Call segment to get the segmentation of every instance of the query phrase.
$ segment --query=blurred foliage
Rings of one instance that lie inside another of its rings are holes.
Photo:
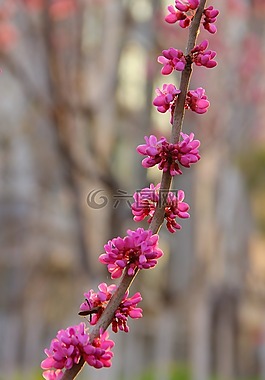
[[[191,380],[191,372],[189,367],[184,364],[180,364],[174,363],[176,364],[172,364],[170,372],[170,380]],[[149,368],[145,373],[140,376],[137,380],[156,380],[157,378],[155,373],[155,369]],[[241,378],[241,380],[260,380],[256,377],[252,377],[250,378]],[[216,377],[217,376],[213,376],[212,375],[211,380],[221,380]],[[126,380],[128,379],[124,379],[122,380]],[[238,379],[233,379],[236,380]]]
[[[23,379],[27,378],[27,380],[43,380],[42,374],[42,370],[39,368],[36,369],[31,371],[32,372],[27,372],[27,374],[25,374],[25,372],[22,373],[18,371],[15,373],[14,373],[12,377],[10,375],[9,380],[25,380]],[[0,374],[0,380],[6,380],[6,377],[2,377]]]
[[[170,370],[170,375],[169,380],[191,380],[191,373],[190,369],[187,365],[180,363],[172,363]],[[152,368],[148,368],[141,376],[133,380],[157,380],[156,374],[156,370]],[[27,380],[43,380],[41,369],[37,369],[27,374]],[[10,380],[25,380],[25,373],[22,374],[18,372],[18,373],[14,374]],[[256,377],[252,377],[250,378],[239,378],[242,380],[261,380]],[[212,376],[211,380],[220,380],[217,376]],[[4,380],[4,378],[0,375],[0,380]],[[128,380],[127,378],[123,378],[119,380]],[[236,380],[238,379],[233,379]]]
[[[247,155],[244,153],[238,157],[238,164],[242,172],[245,177],[246,183],[252,197],[252,202],[254,214],[258,229],[265,236],[265,195],[264,191],[265,185],[265,148],[262,146],[259,147],[253,148],[248,150]]]
[[[262,147],[254,148],[248,150],[247,155],[245,153],[238,157],[238,163],[242,171],[245,176],[248,187],[251,191],[259,190],[260,189],[264,189],[265,183],[265,149],[262,145]]]

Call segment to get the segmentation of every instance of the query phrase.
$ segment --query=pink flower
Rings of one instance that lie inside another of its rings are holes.
[[[183,140],[175,144],[170,143],[163,137],[157,141],[156,137],[152,135],[149,138],[145,136],[146,143],[137,147],[138,153],[149,156],[142,160],[142,165],[147,168],[155,166],[157,163],[159,169],[165,171],[169,171],[171,176],[182,174],[179,164],[186,167],[190,167],[190,164],[197,162],[200,158],[198,148],[200,144],[199,140],[193,140],[194,134],[188,135],[181,133]]]
[[[89,365],[94,367],[98,369],[105,367],[107,367],[107,368],[111,366],[111,360],[113,356],[113,352],[111,352],[111,348],[114,346],[114,342],[112,340],[108,339],[109,335],[106,330],[104,333],[103,333],[98,337],[93,340],[92,344],[91,344],[84,346],[84,351],[83,355],[85,360]]]
[[[205,90],[204,89],[200,87],[195,90],[190,90],[187,94],[185,108],[189,108],[193,111],[199,114],[202,114],[206,112],[210,104],[205,94]]]
[[[138,222],[143,220],[145,217],[149,216],[148,222],[150,223],[153,217],[153,215],[155,211],[156,206],[159,200],[159,194],[160,184],[156,185],[156,187],[152,184],[151,183],[149,188],[144,188],[139,192],[134,193],[133,197],[135,202],[131,205],[133,216],[134,214],[134,221]]]
[[[142,317],[142,309],[137,307],[137,305],[142,299],[141,295],[139,292],[135,293],[132,297],[128,298],[128,296],[129,292],[127,291],[124,296],[123,300],[116,311],[112,322],[112,330],[117,333],[118,329],[122,331],[129,332],[129,328],[127,324],[128,317],[130,317],[134,319],[138,319]]]
[[[112,296],[116,290],[117,286],[113,284],[108,287],[106,283],[102,283],[98,285],[99,292],[95,292],[92,288],[89,292],[83,294],[86,301],[81,304],[79,311],[79,315],[90,315],[90,324],[95,325],[100,317]]]
[[[163,84],[162,90],[161,91],[158,87],[156,90],[157,97],[153,100],[153,105],[155,105],[156,106],[158,111],[162,113],[166,112],[169,108],[170,109],[176,98],[176,97],[181,91],[176,88],[173,84]]]
[[[216,33],[217,29],[215,25],[214,24],[216,20],[219,13],[220,12],[212,7],[214,6],[209,6],[208,8],[204,9],[204,13],[203,11],[204,16],[203,25],[206,30],[213,34]]]
[[[183,140],[178,143],[178,160],[181,165],[188,168],[191,166],[189,165],[196,163],[200,158],[199,151],[198,149],[200,145],[200,141],[198,140],[194,140],[194,134],[192,133],[189,135],[185,134],[181,132],[181,136]]]
[[[179,24],[182,28],[186,28],[190,25],[191,21],[191,18],[187,16],[184,12],[180,12],[180,11],[175,9],[173,5],[169,5],[168,8],[169,14],[165,17],[165,21],[171,24],[178,22],[179,22]]]
[[[93,315],[93,316],[90,322],[91,325],[95,325],[99,319],[108,304],[109,301],[117,289],[117,285],[113,284],[109,286],[105,283],[101,283],[98,287],[99,291],[97,293],[92,289],[88,292],[84,294],[86,301],[80,305],[80,310],[79,315]],[[121,303],[116,311],[112,321],[112,331],[117,332],[119,328],[122,331],[128,332],[129,328],[127,324],[128,317],[134,318],[138,318],[142,317],[142,309],[136,307],[138,303],[142,300],[141,294],[139,293],[134,294],[131,298],[128,298],[129,292],[128,290],[125,294]]]
[[[104,247],[106,252],[99,257],[100,262],[107,265],[108,270],[111,274],[111,278],[119,278],[122,274],[124,268],[126,268],[128,275],[132,277],[137,269],[148,269],[154,267],[157,263],[157,259],[161,257],[163,254],[162,250],[158,248],[158,242],[159,238],[157,234],[152,235],[152,230],[145,230],[139,227],[136,231],[128,230],[127,234],[124,238],[118,237],[111,240]]]
[[[217,62],[212,58],[215,58],[216,54],[216,51],[206,50],[208,46],[208,41],[204,39],[201,44],[196,46],[191,50],[193,61],[197,66],[204,66],[208,68],[212,68],[216,66]]]
[[[169,5],[167,9],[168,9],[169,13],[165,18],[165,21],[171,24],[176,23],[178,21],[186,20],[187,18],[187,17],[184,13],[179,11],[175,9],[173,5]]]
[[[175,8],[173,5],[169,5],[168,8],[169,14],[165,17],[165,21],[171,24],[176,23],[174,22],[179,22],[179,25],[183,28],[187,28],[190,24],[196,10],[199,4],[199,0],[176,0],[175,3]]]
[[[173,192],[169,192],[167,199],[167,205],[165,209],[165,218],[167,222],[166,225],[169,231],[169,232],[173,233],[182,228],[180,224],[177,223],[176,218],[189,218],[190,216],[188,212],[187,211],[189,210],[189,206],[187,203],[183,202],[185,195],[184,191],[179,189],[176,196]]]
[[[111,364],[111,359],[113,354],[110,350],[114,345],[114,341],[107,340],[108,336],[106,332],[92,342],[89,341],[89,335],[83,322],[78,325],[69,327],[65,330],[60,330],[51,342],[50,348],[45,350],[47,357],[41,364],[42,369],[46,370],[43,375],[46,380],[60,379],[63,375],[63,369],[69,369],[71,368],[80,361],[81,357],[90,365],[96,368],[109,367]]]
[[[160,156],[163,149],[163,145],[166,141],[166,137],[161,137],[158,141],[155,135],[150,135],[150,137],[145,136],[145,138],[146,144],[139,145],[136,149],[139,154],[150,156],[142,160],[142,165],[147,168],[150,167],[154,166],[160,162],[161,161],[161,157]]]
[[[135,193],[134,196],[135,201],[132,205],[132,212],[134,216],[134,221],[140,221],[149,216],[148,223],[152,221],[155,209],[160,206],[159,199],[159,195],[160,183],[155,187],[152,183],[149,188],[145,188],[140,191]],[[181,226],[176,222],[176,218],[188,218],[189,216],[188,212],[189,206],[187,203],[183,202],[184,197],[184,193],[181,189],[177,192],[177,196],[172,192],[168,192],[167,197],[167,203],[165,209],[165,218],[167,222],[166,225],[168,229],[173,234],[177,229],[181,229]],[[163,192],[162,195],[163,198]]]
[[[48,370],[43,372],[43,376],[45,380],[59,380],[63,377],[63,373],[64,374],[62,370]]]
[[[170,74],[173,70],[182,71],[184,70],[186,64],[186,60],[184,55],[182,51],[172,48],[168,48],[170,49],[164,50],[162,52],[163,56],[159,56],[157,60],[157,61],[163,65],[163,69],[162,67],[161,72],[164,76]]]
[[[198,8],[199,4],[199,0],[175,0],[175,7],[179,10],[183,12],[188,12],[190,10],[196,10]]]

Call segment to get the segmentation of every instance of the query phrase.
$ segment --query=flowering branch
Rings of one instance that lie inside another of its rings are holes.
[[[159,169],[163,171],[161,183],[155,186],[151,184],[149,188],[142,189],[140,193],[135,193],[132,211],[136,222],[148,217],[149,229],[138,228],[134,231],[129,230],[124,238],[118,237],[111,240],[104,246],[105,253],[99,256],[100,263],[106,264],[112,279],[121,278],[119,285],[112,285],[108,286],[104,283],[98,286],[99,292],[91,290],[85,294],[85,300],[80,307],[79,314],[84,316],[89,315],[92,328],[89,332],[84,328],[84,324],[70,327],[65,330],[60,330],[51,344],[50,348],[45,351],[48,357],[42,362],[42,368],[46,370],[43,375],[48,380],[73,380],[86,362],[96,368],[109,367],[111,363],[113,342],[109,340],[106,331],[111,324],[113,332],[120,330],[128,333],[129,329],[127,323],[128,317],[135,318],[142,318],[142,310],[136,306],[142,299],[139,292],[128,298],[129,288],[139,270],[153,268],[163,253],[158,246],[159,238],[157,234],[165,219],[168,230],[172,233],[181,228],[175,218],[189,218],[189,205],[183,202],[185,195],[183,190],[178,190],[177,194],[173,194],[170,189],[173,176],[182,174],[181,166],[188,168],[200,159],[198,148],[200,144],[199,140],[194,140],[194,133],[189,135],[182,133],[182,128],[185,110],[188,109],[199,114],[205,113],[210,104],[203,88],[188,91],[193,64],[209,68],[216,67],[215,52],[207,49],[208,41],[204,41],[196,46],[197,39],[201,22],[206,30],[211,33],[216,33],[216,28],[214,23],[219,12],[211,7],[205,8],[207,0],[175,0],[175,4],[168,7],[170,14],[166,16],[165,21],[169,23],[177,23],[183,28],[189,27],[189,34],[185,56],[180,50],[172,48],[163,51],[157,61],[163,65],[161,73],[168,76],[173,70],[182,71],[179,90],[172,84],[168,85],[164,84],[162,90],[157,89],[157,96],[153,102],[159,112],[171,111],[171,122],[172,126],[170,142],[164,137],[158,139],[153,135],[144,138],[146,143],[137,147],[138,153],[146,156],[141,163],[146,168],[158,165]]]
[[[126,271],[125,271],[118,287],[116,291],[110,300],[104,312],[96,325],[92,329],[90,333],[90,337],[91,341],[99,336],[101,330],[105,331],[111,323],[113,317],[123,298],[127,290],[130,286],[134,279],[137,274],[137,271],[134,276],[129,276]],[[85,362],[83,358],[81,358],[80,361],[71,368],[65,371],[62,380],[70,380],[75,379],[77,375],[81,370]]]
[[[171,136],[171,142],[174,144],[178,142],[180,138],[180,133],[182,129],[185,111],[185,105],[186,97],[189,86],[191,76],[192,72],[192,62],[189,58],[181,75],[180,85],[178,99],[173,115],[173,120]],[[170,189],[172,181],[172,177],[168,171],[167,172],[163,172],[161,181],[160,202],[161,207],[157,207],[152,221],[150,227],[153,233],[157,233],[161,227],[163,223],[164,219],[164,209],[166,205],[166,200],[165,193]],[[200,23],[202,16],[207,0],[202,0],[197,10],[189,30],[189,34],[186,51],[186,55],[189,56],[196,43],[199,32]]]

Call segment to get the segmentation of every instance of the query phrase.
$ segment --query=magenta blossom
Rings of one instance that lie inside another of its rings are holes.
[[[163,65],[163,69],[162,67],[161,72],[164,76],[170,74],[173,70],[182,71],[184,70],[186,64],[186,60],[184,55],[182,51],[172,48],[168,48],[170,49],[164,50],[162,52],[163,56],[159,56],[157,60],[157,61]]]
[[[127,291],[124,296],[123,300],[116,311],[112,322],[112,330],[117,333],[118,329],[122,331],[129,332],[129,328],[127,324],[128,317],[130,317],[134,319],[138,319],[142,317],[142,309],[135,306],[142,300],[141,294],[139,292],[135,293],[132,297],[128,298],[128,296],[129,292]]]
[[[144,218],[148,216],[149,217],[148,222],[150,223],[153,217],[155,210],[157,204],[159,200],[159,196],[160,182],[159,184],[155,186],[151,183],[149,188],[143,188],[140,192],[138,191],[133,194],[134,202],[131,207],[132,208],[132,212],[134,216],[134,221],[138,222],[143,220]]]
[[[171,24],[176,23],[174,22],[179,22],[179,25],[183,28],[187,28],[190,24],[192,19],[199,4],[199,0],[176,0],[175,3],[175,8],[173,5],[169,5],[168,8],[169,14],[165,17],[165,21]]]
[[[79,314],[83,315],[90,314],[92,315],[91,322],[90,320],[91,325],[95,325],[99,319],[117,288],[115,284],[109,286],[105,283],[101,283],[98,287],[99,291],[95,293],[93,289],[88,292],[84,294],[86,301],[80,305],[80,310]],[[129,328],[127,324],[128,317],[132,318],[137,319],[142,317],[142,309],[137,307],[137,305],[142,299],[141,294],[138,292],[128,299],[129,291],[127,291],[124,296],[122,301],[116,311],[112,321],[112,331],[117,332],[119,328],[122,331],[128,332]]]
[[[207,68],[211,68],[216,67],[217,63],[214,59],[216,55],[216,51],[206,50],[208,46],[208,41],[204,39],[201,44],[194,47],[191,51],[193,62],[198,66],[204,66]]]
[[[195,163],[200,159],[198,148],[200,144],[199,140],[193,140],[194,134],[187,135],[183,133],[181,133],[182,140],[175,144],[170,143],[163,137],[157,141],[156,137],[152,135],[148,138],[146,135],[145,139],[147,144],[139,145],[137,148],[138,153],[149,156],[142,160],[142,165],[147,168],[155,166],[157,163],[159,169],[165,171],[169,171],[171,176],[182,174],[179,164],[185,167],[190,167],[190,164]]]
[[[61,370],[48,370],[43,372],[43,376],[45,380],[60,380],[63,376],[64,372]]]
[[[204,9],[204,13],[203,11],[204,16],[203,25],[206,30],[213,34],[216,33],[217,29],[215,25],[214,24],[216,20],[219,13],[220,12],[212,7],[214,6],[209,6],[208,8]]]
[[[47,380],[61,379],[63,375],[63,370],[69,369],[79,362],[82,357],[89,365],[90,365],[96,368],[109,367],[111,366],[111,359],[114,355],[110,350],[114,345],[114,341],[107,340],[108,336],[107,332],[104,333],[90,343],[89,339],[89,335],[84,323],[80,323],[79,325],[69,327],[65,330],[60,330],[51,342],[50,348],[45,350],[47,358],[42,361],[41,365],[42,369],[47,370],[43,373],[43,377]]]
[[[200,145],[200,141],[198,140],[194,140],[194,134],[192,133],[189,135],[185,134],[181,132],[181,136],[183,140],[178,143],[178,160],[182,166],[189,168],[191,164],[193,164],[197,162],[200,158],[199,151],[198,149]]]
[[[99,292],[96,292],[92,289],[85,293],[84,292],[84,296],[86,301],[81,304],[79,314],[82,315],[90,315],[90,324],[95,325],[100,317],[112,296],[118,287],[114,283],[108,287],[106,283],[102,283],[98,285]]]
[[[186,16],[184,12],[181,12],[176,9],[173,5],[169,5],[167,9],[168,9],[169,13],[165,18],[165,21],[171,24],[175,23],[179,21],[181,26],[184,28],[190,25],[190,19]]]
[[[145,217],[149,217],[148,221],[149,223],[152,221],[155,209],[159,204],[159,195],[160,183],[155,187],[152,183],[149,188],[145,188],[140,191],[135,193],[134,196],[135,201],[132,205],[132,212],[134,216],[134,221],[142,221]],[[189,206],[187,203],[183,202],[185,194],[182,190],[178,190],[177,195],[172,192],[168,192],[167,197],[167,202],[165,208],[165,213],[166,225],[168,229],[173,234],[177,229],[181,229],[181,226],[176,222],[176,218],[188,218],[189,216],[188,212]]]
[[[205,113],[210,105],[210,103],[208,100],[204,89],[200,87],[195,90],[190,90],[187,94],[185,108],[189,108],[193,111],[199,114],[201,114]]]
[[[190,10],[196,10],[198,8],[199,4],[199,0],[175,0],[175,7],[179,10],[183,12],[188,12]]]
[[[163,254],[162,250],[158,248],[158,244],[159,236],[156,234],[153,235],[151,230],[145,230],[139,227],[136,231],[128,230],[127,234],[124,238],[118,237],[111,240],[104,246],[105,250],[104,254],[100,255],[99,259],[101,263],[106,264],[111,275],[111,278],[120,278],[125,267],[129,276],[133,276],[137,269],[148,269],[154,267],[157,263],[157,259],[161,257]]]
[[[167,143],[166,138],[161,136],[160,140],[157,140],[156,136],[152,135],[150,135],[150,137],[145,136],[145,139],[146,143],[138,146],[136,149],[138,153],[143,155],[147,155],[148,157],[142,160],[142,165],[147,168],[152,167],[159,163],[161,160],[161,156],[160,158],[163,148],[164,144]]]
[[[178,190],[177,194],[172,193],[174,192],[169,192],[167,199],[167,205],[165,209],[165,216],[167,229],[172,233],[176,232],[176,230],[180,230],[182,228],[180,224],[176,222],[176,218],[189,218],[190,216],[188,212],[187,212],[189,209],[189,205],[183,201],[185,197],[185,194],[183,190]]]
[[[158,87],[156,90],[157,97],[153,100],[153,105],[155,105],[156,106],[158,111],[162,113],[165,113],[169,108],[170,110],[172,106],[175,101],[177,96],[181,91],[176,88],[173,84],[163,84],[162,89],[161,91]]]

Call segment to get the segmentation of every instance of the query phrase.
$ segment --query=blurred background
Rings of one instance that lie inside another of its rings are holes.
[[[158,114],[152,105],[156,87],[173,81],[178,84],[179,76],[160,77],[161,66],[155,60],[162,50],[171,47],[185,49],[187,31],[163,22],[169,0],[0,0],[0,158],[0,343],[0,380],[41,379],[40,362],[45,356],[43,352],[59,329],[81,322],[77,314],[85,292],[103,282],[112,283],[105,267],[97,261],[104,244],[114,236],[124,236],[127,229],[147,225],[133,223],[130,208],[133,192],[160,180],[160,172],[156,169],[144,170],[135,149],[149,133],[170,136],[169,115]],[[143,298],[144,319],[129,321],[131,334],[120,333],[115,335],[115,355],[112,368],[98,371],[86,367],[78,379],[141,380],[265,380],[265,374],[265,117],[265,0],[212,0],[207,3],[221,10],[217,23],[218,33],[213,36],[202,30],[199,40],[210,39],[210,49],[216,50],[219,64],[214,70],[195,67],[190,88],[204,87],[212,105],[205,116],[186,111],[184,132],[193,132],[201,141],[201,161],[174,180],[173,189],[184,189],[192,218],[180,222],[184,229],[171,236],[163,226],[160,236],[160,244],[165,254],[155,269],[138,275],[130,292],[141,291]]]

